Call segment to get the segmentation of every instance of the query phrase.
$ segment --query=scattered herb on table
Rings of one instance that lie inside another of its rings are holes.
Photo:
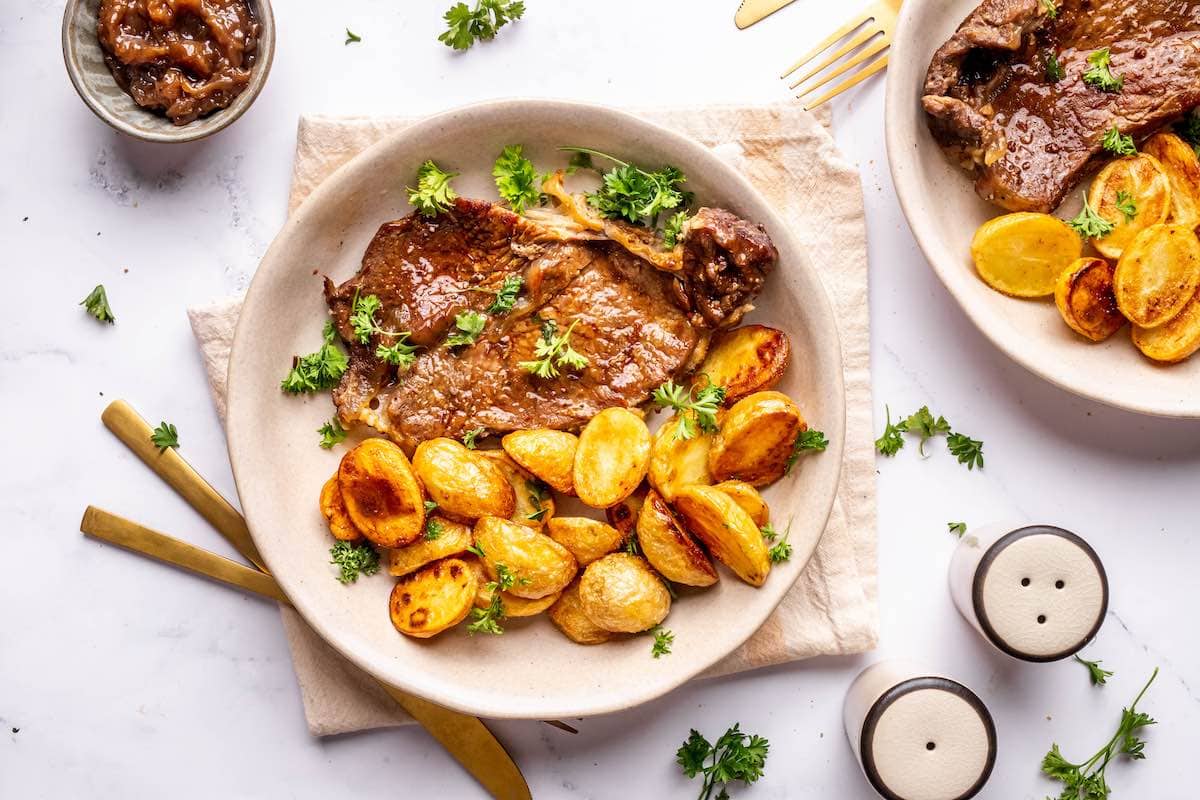
[[[784,474],[789,474],[802,453],[810,451],[821,452],[825,451],[829,443],[822,431],[811,429],[806,429],[799,434],[793,444],[792,451],[786,462]]]
[[[890,415],[890,408],[885,404],[886,423],[884,433],[875,442],[876,449],[881,455],[891,457],[905,446],[904,433],[911,433],[920,437],[919,453],[924,456],[924,443],[938,434],[946,434],[948,451],[971,471],[977,466],[982,469],[984,465],[982,450],[983,442],[953,431],[943,416],[934,417],[927,406],[922,406],[917,412],[893,424]]]
[[[517,214],[522,214],[527,207],[537,205],[541,197],[541,185],[542,177],[537,171],[531,161],[523,156],[521,145],[509,145],[504,148],[501,154],[496,160],[492,172],[498,192],[501,198],[506,201]]]
[[[1137,206],[1130,193],[1124,190],[1117,190],[1115,207],[1124,215],[1126,222],[1131,222],[1136,216],[1138,212]]]
[[[445,12],[444,17],[448,27],[437,39],[456,50],[464,51],[470,48],[478,41],[493,40],[500,28],[512,21],[521,18],[525,10],[523,0],[476,0],[474,7],[470,7],[464,2],[457,3]]]
[[[683,232],[683,228],[690,216],[687,211],[680,211],[670,217],[667,221],[662,231],[663,244],[666,249],[673,249],[679,242]]]
[[[919,454],[925,458],[924,446],[927,441],[937,435],[950,433],[950,426],[943,416],[939,416],[935,419],[929,410],[928,406],[922,406],[918,411],[911,415],[901,423],[905,432],[916,434],[920,438],[919,445]]]
[[[758,780],[762,775],[769,748],[769,741],[760,736],[741,733],[738,724],[734,724],[713,745],[695,729],[691,730],[688,738],[678,750],[676,759],[685,775],[691,779],[702,774],[703,782],[698,796],[699,800],[709,800],[719,785],[720,789],[717,799],[728,798],[727,785],[735,781],[740,781],[748,785]]]
[[[362,41],[361,37],[353,32],[348,28],[346,28],[346,38],[344,44],[348,45],[352,43],[358,43]]]
[[[1087,62],[1091,65],[1085,73],[1083,79],[1087,84],[1106,92],[1119,92],[1123,87],[1123,77],[1114,75],[1111,70],[1111,56],[1109,47],[1105,47],[1092,52],[1087,58]]]
[[[451,334],[446,338],[445,343],[449,348],[474,344],[485,328],[488,318],[483,314],[473,311],[465,311],[456,315],[455,320],[455,326],[458,332]]]
[[[708,385],[696,391],[677,384],[671,379],[653,391],[652,398],[660,408],[673,408],[677,413],[678,423],[674,438],[681,440],[687,440],[697,436],[697,429],[707,433],[717,432],[716,414],[725,398],[727,389],[720,386]]]
[[[950,453],[956,457],[958,463],[966,465],[970,471],[979,466],[981,470],[984,466],[983,451],[983,441],[972,439],[964,434],[952,432],[947,436],[947,445]]]
[[[153,431],[150,438],[152,443],[159,448],[160,453],[164,452],[169,448],[177,449],[180,447],[176,427],[172,424],[162,421]]]
[[[579,320],[575,319],[562,334],[558,334],[556,323],[552,320],[543,321],[540,337],[535,347],[536,360],[519,362],[520,367],[540,378],[556,378],[559,374],[558,367],[581,369],[589,364],[589,359],[573,349],[570,343],[570,336]]]
[[[1056,83],[1062,80],[1065,76],[1065,72],[1059,62],[1057,57],[1053,51],[1046,50],[1044,54],[1044,68],[1046,79],[1052,83]]]
[[[439,520],[432,518],[427,518],[424,530],[424,539],[427,541],[434,541],[441,537],[444,532],[444,526]]]
[[[1055,0],[1042,0],[1043,7],[1045,8],[1046,14],[1050,19],[1056,19],[1058,15],[1058,7],[1054,1]]]
[[[661,628],[661,626],[655,626],[651,631],[654,638],[652,646],[652,657],[657,659],[664,655],[670,655],[674,638],[674,634],[669,630]]]
[[[1104,134],[1102,141],[1102,146],[1104,150],[1115,155],[1122,156],[1131,156],[1137,154],[1137,148],[1131,135],[1123,135],[1115,125]]]
[[[1095,686],[1105,686],[1108,678],[1114,676],[1113,672],[1105,670],[1100,667],[1101,661],[1088,661],[1075,654],[1074,660],[1083,665],[1088,669],[1091,683]]]
[[[485,310],[488,314],[497,315],[507,314],[514,306],[524,283],[523,277],[519,275],[510,275],[505,277],[499,289],[495,293],[495,297],[492,302]]]
[[[1157,723],[1150,716],[1137,710],[1137,705],[1159,673],[1156,667],[1149,680],[1128,708],[1122,709],[1121,719],[1114,735],[1100,750],[1087,761],[1080,763],[1071,763],[1065,759],[1056,742],[1043,759],[1041,767],[1043,773],[1065,785],[1058,800],[1108,800],[1111,789],[1106,779],[1106,768],[1113,760],[1122,755],[1128,756],[1132,760],[1144,760],[1144,741],[1135,735],[1144,728]]]
[[[503,634],[504,630],[499,623],[504,619],[505,613],[501,593],[510,589],[519,581],[506,565],[498,562],[495,566],[497,574],[497,580],[486,583],[486,588],[491,594],[491,600],[488,606],[484,608],[473,608],[471,614],[472,621],[468,626],[468,634],[485,633],[495,635]],[[528,579],[520,579],[521,583],[528,583]]]
[[[602,184],[600,188],[586,195],[588,203],[607,219],[623,219],[633,224],[656,227],[659,214],[688,204],[692,195],[680,187],[687,179],[680,169],[668,165],[651,172],[596,150],[577,147],[564,147],[559,149],[601,157],[618,165],[602,175]]]
[[[947,524],[949,532],[950,533],[960,538],[966,533],[967,527],[966,522],[948,522]]]
[[[410,204],[424,216],[431,217],[448,210],[450,203],[458,197],[449,183],[459,173],[448,173],[442,170],[431,160],[426,160],[418,170],[416,188],[407,187]]]
[[[525,516],[528,520],[541,521],[550,509],[544,503],[549,497],[549,491],[547,486],[539,480],[535,479],[526,481],[526,486],[530,503],[534,507],[534,511]]]
[[[380,565],[378,552],[367,543],[354,543],[338,540],[330,550],[331,563],[339,568],[338,580],[344,584],[354,583],[360,575],[374,575],[378,570]]]
[[[1083,208],[1078,216],[1066,223],[1070,227],[1078,233],[1083,239],[1100,238],[1112,232],[1115,226],[1110,222],[1097,214],[1091,206],[1085,192],[1083,198]]]
[[[108,301],[104,284],[99,284],[78,304],[85,307],[88,314],[104,323],[115,324],[115,318]]]
[[[893,425],[890,418],[890,408],[885,404],[886,423],[884,432],[875,442],[876,449],[881,454],[889,457],[893,456],[904,447],[905,441],[902,434],[906,431],[905,422],[902,420]]]
[[[347,436],[347,432],[341,424],[339,419],[335,416],[317,430],[321,437],[319,444],[323,449],[330,449],[335,445],[345,440]]]
[[[319,350],[312,354],[294,358],[293,367],[281,383],[281,388],[288,393],[311,393],[331,388],[337,384],[348,367],[348,361],[346,355],[335,343],[336,334],[332,322],[326,321],[323,331],[323,344]]]

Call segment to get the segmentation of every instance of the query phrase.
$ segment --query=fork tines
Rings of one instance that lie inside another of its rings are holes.
[[[819,62],[811,66],[789,86],[793,89],[804,86],[796,97],[805,101],[805,110],[812,109],[885,68],[888,62],[888,51],[892,41],[900,0],[880,0],[849,21],[817,45],[782,74],[780,78],[785,79],[823,55]],[[806,100],[818,89],[844,74],[846,78],[818,97]]]

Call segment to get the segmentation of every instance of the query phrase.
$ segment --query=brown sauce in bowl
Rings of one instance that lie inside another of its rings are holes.
[[[98,36],[106,61],[118,85],[142,107],[163,112],[175,125],[184,125],[211,112],[227,107],[247,87],[255,60],[260,27],[246,0],[102,0],[99,11]]]

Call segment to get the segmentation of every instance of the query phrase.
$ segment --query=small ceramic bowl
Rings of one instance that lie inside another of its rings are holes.
[[[230,125],[246,111],[258,96],[267,79],[273,59],[275,43],[274,18],[269,0],[247,0],[261,26],[256,59],[249,84],[228,107],[213,112],[186,125],[177,126],[161,113],[141,107],[117,84],[105,62],[97,31],[100,0],[68,0],[65,7],[62,32],[62,46],[67,72],[79,96],[98,117],[116,130],[139,139],[155,142],[188,142],[206,137]]]

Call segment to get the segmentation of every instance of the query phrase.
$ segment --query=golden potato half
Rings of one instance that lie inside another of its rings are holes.
[[[320,496],[319,505],[322,513],[326,519],[331,533],[337,539],[351,542],[360,540],[362,536],[349,516],[341,494],[337,472],[323,486]]]
[[[709,458],[713,435],[699,431],[691,438],[685,439],[680,436],[682,417],[677,416],[663,423],[654,436],[647,475],[650,485],[670,501],[674,497],[677,488],[691,484],[712,484],[712,479],[709,470]]]
[[[342,456],[338,473],[338,483],[346,510],[355,527],[372,543],[385,547],[399,547],[417,540],[423,533],[425,521],[424,498],[420,485],[409,461],[399,446],[386,439],[370,437]]]
[[[718,575],[712,563],[704,552],[681,526],[665,500],[658,492],[651,490],[647,495],[639,515],[637,525],[638,542],[643,555],[662,576],[672,582],[692,586],[702,587],[711,585],[718,580]]]
[[[1194,226],[1200,225],[1200,159],[1192,146],[1173,133],[1163,132],[1153,136],[1141,146],[1142,152],[1157,159],[1167,174],[1171,187],[1171,202],[1170,223]]]
[[[417,447],[413,457],[413,467],[431,499],[437,503],[441,513],[451,518],[468,522],[484,516],[510,517],[515,512],[515,492],[502,471],[491,461],[452,439],[442,437],[423,442]]]
[[[476,574],[464,559],[447,558],[428,565],[418,571],[400,578],[391,593],[389,604],[390,616],[394,627],[403,634],[419,638],[428,638],[456,625],[466,617],[472,608],[478,587]]]
[[[625,553],[612,553],[588,565],[579,581],[579,594],[584,614],[598,627],[615,632],[634,633],[650,629],[664,620],[670,609],[671,597],[662,580],[642,558]]]
[[[1113,286],[1114,266],[1100,258],[1085,257],[1071,264],[1060,276],[1055,289],[1055,304],[1067,325],[1084,337],[1097,342],[1105,340],[1122,327],[1126,320],[1117,307]]]
[[[743,481],[730,480],[717,483],[714,487],[731,497],[734,501],[746,511],[756,525],[761,527],[769,522],[770,517],[769,508],[762,496],[753,486]]]
[[[1165,170],[1158,160],[1143,151],[1135,156],[1118,159],[1105,166],[1093,181],[1088,193],[1088,202],[1099,216],[1114,224],[1114,228],[1109,235],[1092,240],[1092,244],[1103,255],[1112,259],[1118,259],[1126,247],[1146,228],[1166,222],[1171,209],[1171,183]],[[1132,203],[1136,212],[1130,217],[1121,207],[1121,199]]]
[[[538,599],[559,591],[566,587],[576,574],[577,566],[574,556],[565,547],[539,531],[514,523],[507,519],[489,516],[481,518],[474,527],[475,544],[485,553],[481,558],[490,580],[498,580],[497,564],[504,564],[515,577],[517,582],[507,591],[515,596],[531,599]]]
[[[647,494],[644,486],[638,489],[632,494],[618,503],[605,509],[605,516],[609,523],[622,534],[622,542],[626,541],[636,530],[637,519]]]
[[[612,407],[603,410],[591,419],[580,434],[573,467],[573,481],[576,494],[582,502],[589,506],[602,509],[615,504],[627,497],[636,489],[646,475],[650,459],[651,442],[649,432],[642,417],[624,408]]]
[[[729,405],[752,393],[772,388],[781,380],[790,360],[790,341],[782,331],[762,325],[746,325],[719,334],[697,372],[693,384],[697,389],[709,385],[720,386],[726,389],[725,405]]]
[[[546,529],[548,535],[571,552],[579,566],[584,566],[618,549],[624,540],[620,531],[613,527],[597,520],[581,517],[560,517],[550,520]]]
[[[1082,243],[1078,235],[1062,221],[1050,215],[1026,212],[1017,212],[992,219],[980,226],[973,238],[971,252],[978,274],[991,287],[1006,294],[1018,297],[1041,297],[1053,294],[1056,279],[1066,266],[1079,258],[1082,252]]]
[[[541,429],[516,431],[508,434],[502,438],[502,447],[515,462],[549,485],[555,490],[567,495],[574,495],[573,470],[578,438],[572,433],[555,430]]]
[[[1156,361],[1168,363],[1174,363],[1184,360],[1200,349],[1200,288],[1178,314],[1166,323],[1150,330],[1134,326],[1132,337],[1135,346],[1146,356]]]
[[[432,562],[448,556],[464,553],[472,543],[472,531],[468,526],[437,516],[428,517],[424,535],[414,543],[397,548],[387,550],[387,566],[389,573],[395,576],[406,575]]]
[[[1121,256],[1114,273],[1114,291],[1118,307],[1122,314],[1138,327],[1151,328],[1164,324],[1176,316],[1190,300],[1200,284],[1200,243],[1193,229],[1186,225],[1154,225],[1139,234]]]
[[[720,430],[714,437],[709,454],[709,471],[713,479],[718,482],[734,478],[757,487],[764,486],[783,476],[796,439],[807,427],[801,412],[792,400],[780,392],[767,391],[753,394],[742,399],[726,412],[720,422]]]
[[[563,634],[576,643],[588,645],[604,643],[613,638],[615,634],[596,625],[584,612],[579,593],[580,580],[576,580],[569,585],[550,608],[548,614],[552,622]]]
[[[684,488],[678,495],[675,505],[684,520],[687,529],[702,542],[713,556],[731,569],[738,577],[754,586],[761,586],[765,581],[771,566],[766,545],[761,532],[749,515],[731,497],[715,487],[694,486]]]
[[[509,519],[520,524],[539,529],[555,514],[556,508],[555,500],[547,485],[519,465],[503,450],[476,450],[477,455],[490,461],[498,467],[514,490],[515,500],[515,510]]]

